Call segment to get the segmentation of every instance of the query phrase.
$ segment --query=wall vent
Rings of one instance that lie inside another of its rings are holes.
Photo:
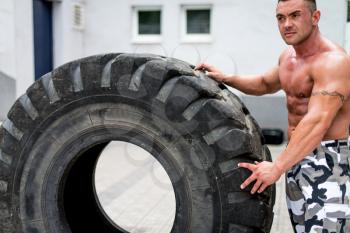
[[[73,28],[79,30],[83,30],[85,26],[85,20],[84,9],[83,5],[75,3],[74,5],[73,3]]]

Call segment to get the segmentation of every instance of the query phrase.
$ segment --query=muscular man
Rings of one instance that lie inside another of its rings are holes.
[[[288,131],[289,141],[287,147],[274,162],[264,162],[252,164],[242,162],[239,166],[251,170],[253,174],[240,186],[244,190],[250,183],[255,182],[250,193],[262,192],[270,185],[276,182],[282,174],[286,172],[287,198],[288,207],[295,232],[313,232],[317,233],[334,232],[350,233],[350,171],[349,167],[350,153],[347,141],[349,135],[350,113],[350,58],[342,48],[328,40],[320,32],[318,26],[321,12],[317,9],[315,0],[279,0],[277,5],[276,16],[280,33],[284,41],[290,46],[281,53],[278,64],[269,71],[262,75],[242,76],[232,76],[223,74],[213,66],[206,64],[198,64],[196,69],[205,70],[210,77],[233,87],[247,94],[258,95],[273,93],[281,89],[286,93],[288,113]]]

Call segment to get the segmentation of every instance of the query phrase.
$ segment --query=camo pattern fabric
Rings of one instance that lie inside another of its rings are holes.
[[[332,140],[330,141],[322,141],[320,145],[309,155],[289,170],[286,174],[286,190],[287,204],[293,228],[295,233],[350,233],[350,207],[349,203],[350,193],[350,167],[349,169],[350,153],[349,146],[347,140]]]

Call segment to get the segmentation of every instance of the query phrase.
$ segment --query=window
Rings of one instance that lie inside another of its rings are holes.
[[[183,20],[182,27],[182,42],[191,42],[195,43],[202,42],[211,42],[211,29],[212,31],[211,24],[211,5],[183,5],[182,8],[182,22]]]
[[[203,10],[186,10],[186,18],[187,23],[186,28],[187,34],[210,34],[210,11],[209,9],[205,9]]]
[[[350,22],[350,0],[348,0],[347,3],[347,22]]]
[[[144,6],[146,7],[135,6],[133,9],[133,22],[134,20],[133,29],[133,41],[136,43],[140,42],[141,43],[157,43],[161,41],[161,37],[162,31],[161,27],[162,25],[161,21],[162,21],[161,7],[155,6]]]
[[[141,9],[138,13],[138,26],[139,24],[138,30],[139,28],[138,33],[140,35],[160,35],[161,33],[160,18],[161,20],[161,13],[158,9],[158,11],[141,11]]]

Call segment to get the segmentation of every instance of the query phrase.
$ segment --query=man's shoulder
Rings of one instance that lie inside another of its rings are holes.
[[[340,49],[336,49],[334,50],[326,51],[319,54],[315,60],[312,65],[312,72],[314,77],[318,77],[323,78],[321,77],[340,76],[346,76],[350,77],[350,56],[344,50]]]
[[[288,47],[284,49],[281,53],[279,57],[279,63],[281,63],[281,61],[282,61],[294,55],[295,55],[294,49],[290,46],[288,46]]]
[[[336,62],[340,62],[345,61],[349,59],[350,59],[350,57],[346,52],[340,51],[327,51],[329,52],[325,52],[320,55],[319,60],[331,61]]]
[[[350,56],[347,54],[345,50],[339,49],[335,49],[333,50],[325,51],[320,53],[315,60],[314,64],[319,68],[323,68],[322,67],[326,68],[330,68],[336,66],[342,66],[342,64],[349,64],[350,60]]]
[[[335,60],[342,59],[349,59],[349,57],[346,50],[344,48],[337,44],[325,38],[324,39],[324,40],[320,50],[321,50],[318,57],[321,60],[328,60],[337,59]]]

